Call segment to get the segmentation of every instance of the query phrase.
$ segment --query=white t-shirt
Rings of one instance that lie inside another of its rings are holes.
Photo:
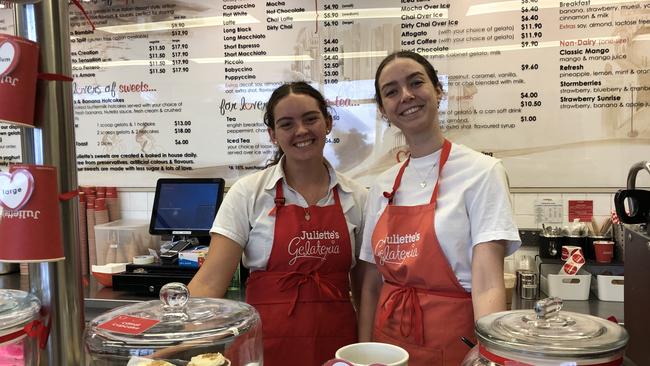
[[[282,178],[285,205],[294,204],[304,207],[308,207],[306,200],[296,191],[285,183],[282,159],[278,164],[240,179],[229,189],[217,213],[211,232],[220,234],[236,242],[244,248],[242,260],[244,265],[252,271],[266,269],[273,243],[275,223],[275,216],[268,216],[275,204],[276,182]],[[334,204],[334,197],[332,188],[338,184],[340,202],[346,219],[352,247],[352,267],[358,257],[363,233],[364,208],[368,190],[354,181],[337,172],[326,162],[330,177],[329,194],[317,203],[318,207]]]
[[[522,244],[513,218],[506,173],[500,161],[470,149],[462,145],[452,144],[451,153],[443,169],[436,209],[435,226],[438,239],[451,267],[460,283],[467,291],[471,291],[471,271],[472,249],[477,244],[494,240],[507,240],[506,256],[512,253]],[[441,149],[430,155],[418,158],[412,158],[404,173],[400,186],[392,204],[404,206],[415,206],[429,203],[438,175],[438,165]],[[402,164],[397,164],[380,175],[370,190],[366,210],[366,219],[360,257],[364,261],[375,263],[373,253],[371,239],[377,221],[387,205],[388,199],[383,196],[383,192],[390,192],[398,172]],[[427,184],[423,189],[419,183],[426,179]]]

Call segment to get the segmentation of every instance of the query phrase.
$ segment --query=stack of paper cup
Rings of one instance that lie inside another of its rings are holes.
[[[89,267],[88,263],[89,257],[89,252],[87,232],[86,215],[86,198],[85,194],[82,190],[79,194],[79,225],[80,247],[80,257],[82,273],[84,276],[89,274]]]
[[[104,260],[104,263],[110,263],[114,262],[115,258],[115,253],[117,245],[117,238],[113,241],[109,240],[109,243],[98,243],[98,251],[97,253],[99,261]],[[106,199],[98,197],[95,201],[94,208],[95,208],[94,215],[95,220],[94,225],[97,225],[108,223],[109,219],[108,210],[106,206]],[[92,229],[94,233],[94,231],[94,227]]]
[[[106,201],[109,213],[109,217],[110,221],[115,221],[121,218],[119,201],[117,189],[116,187],[106,187]]]
[[[103,262],[99,264],[98,259],[95,240],[95,234],[94,230],[95,220],[95,202],[96,196],[87,194],[86,199],[86,223],[87,237],[89,252],[89,265],[100,264],[104,264]]]
[[[106,198],[106,187],[103,187],[99,186],[97,187],[96,188],[96,192],[97,198]]]

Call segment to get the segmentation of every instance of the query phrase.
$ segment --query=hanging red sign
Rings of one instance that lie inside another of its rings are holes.
[[[65,259],[63,250],[60,217],[59,196],[57,186],[57,172],[55,168],[50,166],[26,165],[11,165],[8,173],[0,173],[0,207],[2,208],[0,216],[0,262],[32,262],[57,261]]]
[[[34,115],[38,69],[39,47],[37,43],[22,38],[0,33],[0,121],[31,127],[34,127]]]

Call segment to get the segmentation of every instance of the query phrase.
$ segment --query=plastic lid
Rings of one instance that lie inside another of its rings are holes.
[[[594,316],[569,312],[561,312],[562,300],[558,298],[550,298],[538,301],[534,310],[528,310],[508,311],[490,314],[478,320],[476,326],[476,332],[480,343],[491,349],[523,354],[556,357],[572,356],[576,358],[584,358],[614,353],[624,348],[628,341],[628,334],[624,328],[613,322]]]
[[[169,283],[162,287],[160,294],[160,300],[149,301],[120,307],[99,316],[90,323],[89,332],[93,337],[100,337],[113,347],[118,343],[145,346],[156,348],[174,345],[184,342],[191,342],[195,344],[203,344],[222,343],[233,339],[251,329],[259,327],[260,319],[256,310],[246,303],[223,299],[203,298],[190,298],[188,288],[183,283]],[[127,334],[123,332],[108,330],[99,326],[121,316],[128,316],[160,322],[138,334]]]
[[[37,297],[26,292],[17,290],[12,290],[0,289],[0,334],[15,331],[15,329],[23,326],[28,323],[36,317],[40,309],[40,302]]]

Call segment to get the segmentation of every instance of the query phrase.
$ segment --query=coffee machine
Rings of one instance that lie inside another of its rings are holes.
[[[650,365],[650,349],[647,345],[647,327],[650,322],[650,314],[647,310],[647,305],[650,301],[650,261],[650,191],[635,189],[636,174],[643,169],[650,173],[650,160],[635,164],[629,171],[627,183],[627,189],[618,191],[615,196],[615,205],[617,214],[623,223],[627,224],[624,231],[625,267],[624,303],[625,325],[630,337],[626,353],[627,357],[637,365]]]

